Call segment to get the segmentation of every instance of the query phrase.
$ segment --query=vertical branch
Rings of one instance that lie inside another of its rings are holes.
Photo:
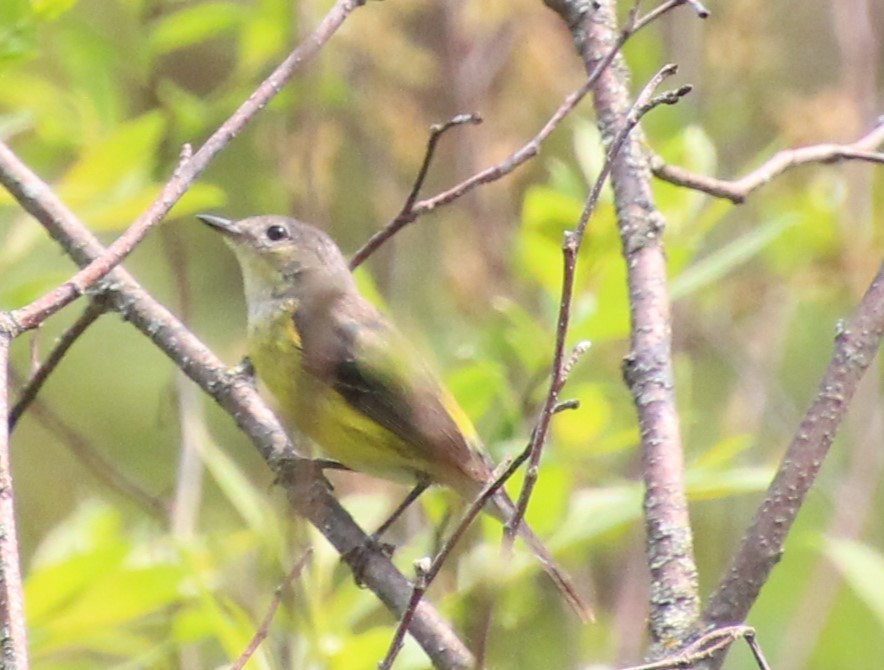
[[[696,570],[683,476],[683,458],[679,423],[676,410],[671,352],[670,302],[667,290],[665,257],[662,242],[664,222],[654,203],[647,162],[641,146],[642,133],[632,133],[612,163],[611,176],[617,208],[618,224],[627,268],[631,322],[631,350],[624,361],[624,376],[635,403],[641,432],[643,473],[646,488],[644,502],[647,556],[652,582],[650,598],[650,632],[656,648],[650,653],[655,657],[685,641],[698,617],[699,601]],[[618,37],[614,0],[585,3],[565,0],[547,3],[566,21],[586,70],[590,71]],[[626,124],[630,107],[625,64],[619,55],[600,77],[592,93],[602,137],[615,138]]]
[[[28,670],[27,647],[27,633],[25,625],[24,607],[14,507],[14,499],[10,457],[8,424],[5,418],[8,412],[9,387],[7,378],[9,359],[9,347],[18,330],[17,326],[4,314],[0,314],[0,418],[0,505],[0,628],[2,635],[0,642],[0,666],[6,670]]]

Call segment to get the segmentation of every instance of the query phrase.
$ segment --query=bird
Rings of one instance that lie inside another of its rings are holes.
[[[348,263],[338,245],[322,229],[289,217],[268,214],[234,220],[202,213],[198,218],[221,234],[240,263],[247,309],[247,353],[257,376],[272,393],[284,418],[325,453],[349,469],[414,486],[407,499],[373,537],[378,537],[400,511],[432,483],[449,487],[471,503],[493,479],[493,465],[471,421],[422,356],[391,320],[360,293]],[[593,619],[592,610],[579,595],[570,577],[559,568],[549,551],[523,520],[517,529],[567,603],[585,621]],[[515,505],[501,487],[487,502],[484,509],[506,524],[515,512]]]

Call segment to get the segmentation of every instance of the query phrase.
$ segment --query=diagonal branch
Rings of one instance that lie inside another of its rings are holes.
[[[122,268],[115,268],[96,287],[97,292],[106,294],[109,305],[145,335],[185,373],[226,410],[249,437],[285,490],[291,506],[318,529],[340,554],[355,554],[354,547],[366,547],[368,537],[328,491],[321,476],[313,470],[311,462],[297,455],[278,421],[263,402],[254,386],[240,375],[234,374],[179,321],[146,291]],[[0,151],[0,180],[15,185],[10,191],[21,204],[27,203],[29,210],[78,264],[85,265],[105,252],[104,247],[47,186],[10,151]],[[449,626],[429,603],[421,602],[409,630],[437,668],[466,668],[471,666],[472,656]],[[364,582],[397,617],[404,611],[411,593],[410,584],[380,551],[369,553],[361,574]]]
[[[833,356],[821,382],[815,399],[807,411],[784,456],[779,469],[741,544],[724,577],[709,602],[703,614],[703,623],[714,626],[737,623],[744,620],[775,565],[781,558],[785,539],[822,464],[859,383],[875,356],[884,337],[884,265],[883,263],[852,318],[847,322],[838,325]]]
[[[19,399],[9,412],[9,432],[13,431],[18,421],[26,410],[33,402],[50,374],[54,371],[72,345],[105,311],[107,307],[98,299],[91,302],[72,326],[64,332],[50,354],[34,373],[23,388]]]
[[[475,174],[452,187],[429,198],[414,202],[414,198],[409,197],[407,204],[397,216],[376,233],[356,252],[351,260],[351,267],[356,267],[397,232],[423,215],[460,198],[479,186],[501,179],[538,154],[543,143],[569,114],[597,84],[602,74],[618,56],[624,44],[637,32],[673,8],[688,2],[690,0],[670,0],[640,19],[633,10],[629,24],[611,42],[611,47],[588,69],[587,79],[578,89],[569,94],[534,137],[502,161]]]
[[[565,358],[565,346],[570,322],[577,258],[590,219],[597,205],[603,186],[606,182],[615,160],[629,135],[645,114],[661,104],[674,104],[690,91],[690,87],[682,87],[676,91],[652,98],[652,94],[665,78],[674,74],[678,68],[672,65],[663,67],[645,86],[627,115],[627,121],[608,149],[604,164],[590,191],[575,230],[566,234],[563,246],[563,276],[550,383],[545,402],[532,435],[529,463],[514,515],[507,524],[507,550],[511,547],[516,531],[521,523],[537,480],[541,456],[548,434],[552,417],[556,410],[560,393],[565,385],[572,362]]]
[[[28,311],[15,311],[11,316],[17,328],[25,330],[34,328],[47,318],[83,294],[88,288],[121,262],[162,218],[167,214],[211,161],[282,88],[302,66],[314,56],[346,19],[365,0],[338,0],[313,32],[271,73],[225,123],[221,125],[191,157],[188,150],[183,153],[180,163],[158,197],[138,219],[100,256],[92,260],[69,280],[28,306]],[[19,193],[19,201],[26,210],[36,217],[38,208],[37,201],[46,191],[24,192],[9,172],[1,171],[0,181],[9,191]],[[4,161],[14,160],[14,156],[8,147],[0,142],[0,155]]]

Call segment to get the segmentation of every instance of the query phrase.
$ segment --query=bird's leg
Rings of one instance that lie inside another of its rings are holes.
[[[405,498],[375,532],[368,537],[365,543],[354,547],[342,554],[342,560],[350,564],[356,584],[360,587],[364,586],[364,574],[371,552],[378,551],[388,557],[392,556],[395,546],[381,541],[383,535],[395,521],[399,519],[405,511],[430,485],[430,481],[422,477]]]
[[[371,536],[372,541],[379,542],[384,533],[395,523],[412,503],[429,487],[430,483],[427,479],[421,479],[392,513]]]

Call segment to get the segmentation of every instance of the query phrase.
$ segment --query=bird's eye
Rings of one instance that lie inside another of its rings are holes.
[[[283,239],[288,237],[288,233],[287,229],[283,226],[279,225],[271,225],[266,230],[266,235],[269,240],[275,242]]]

